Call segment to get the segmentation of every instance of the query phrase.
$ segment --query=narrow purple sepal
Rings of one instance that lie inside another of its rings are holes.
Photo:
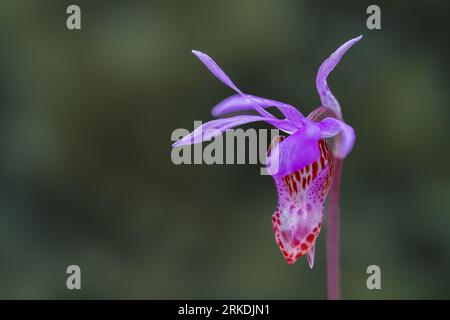
[[[211,140],[213,138],[220,135],[227,130],[240,125],[253,122],[262,121],[267,122],[283,131],[290,133],[294,132],[297,128],[288,120],[276,119],[268,119],[262,116],[250,115],[241,115],[232,117],[213,120],[205,123],[198,127],[191,133],[177,141],[172,146],[174,147],[198,143]]]
[[[202,52],[196,50],[192,50],[192,52],[211,72],[221,81],[229,87],[236,91],[236,92],[244,98],[249,100],[255,110],[263,116],[269,118],[277,119],[273,115],[268,112],[258,105],[259,104],[249,96],[243,93],[232,81],[213,59],[206,54]]]
[[[327,78],[330,73],[336,66],[339,62],[348,49],[351,47],[362,38],[362,34],[361,36],[355,38],[348,41],[341,46],[324,61],[321,65],[318,71],[316,79],[316,85],[319,96],[323,106],[332,109],[335,113],[341,120],[342,116],[341,109],[339,103],[332,93],[327,83]]]
[[[240,95],[233,95],[223,100],[216,105],[212,110],[212,115],[217,117],[225,114],[253,109],[253,105],[251,101]],[[300,128],[304,118],[305,118],[299,110],[291,105],[281,102],[269,99],[259,97],[251,95],[246,95],[259,104],[263,108],[271,107],[275,107],[279,109],[288,120],[290,120]]]

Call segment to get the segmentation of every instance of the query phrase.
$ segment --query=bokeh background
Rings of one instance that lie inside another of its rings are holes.
[[[193,298],[322,299],[326,297],[325,243],[326,227],[317,242],[315,268],[310,271],[304,259],[288,268],[275,244],[270,217],[276,205],[276,194],[271,177],[259,175],[259,165],[174,165],[171,161],[171,132],[177,128],[192,129],[193,120],[211,120],[210,107],[233,92],[216,80],[191,54],[190,49],[204,50],[216,59],[244,91],[294,104],[307,114],[320,103],[313,83],[320,63],[343,42],[362,33],[365,38],[350,50],[328,80],[341,105],[346,119],[357,131],[357,144],[345,163],[342,196],[342,283],[344,299],[417,299],[450,298],[450,229],[449,74],[449,6],[447,1],[378,1],[382,14],[382,30],[370,31],[366,27],[368,1],[229,0],[225,1],[1,1],[0,12],[0,299],[109,298],[138,299]],[[82,11],[82,31],[68,31],[65,24],[67,5],[79,4]],[[82,269],[82,291],[66,290],[66,266],[77,263]],[[382,269],[382,291],[369,291],[366,287],[366,268],[375,263]]]

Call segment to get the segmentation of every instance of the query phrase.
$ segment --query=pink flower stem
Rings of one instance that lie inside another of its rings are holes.
[[[336,158],[334,158],[335,165],[333,183],[330,191],[328,217],[328,223],[327,230],[328,228],[327,241],[327,269],[328,299],[333,300],[337,300],[341,299],[340,282],[340,208],[339,204],[340,196],[340,188],[341,176],[343,164],[343,160]]]
[[[340,188],[343,160],[334,157],[334,174],[332,186],[329,195],[328,225],[327,244],[327,281],[328,287],[327,291],[328,299],[333,300],[337,300],[341,299],[340,284],[340,207],[339,203],[340,197]],[[339,119],[339,117],[329,108],[319,107],[308,115],[308,119],[318,122],[326,117],[333,117]],[[341,142],[339,135],[335,140],[335,147],[337,147]]]

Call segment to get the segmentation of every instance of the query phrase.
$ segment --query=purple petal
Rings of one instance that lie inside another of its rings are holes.
[[[327,78],[330,73],[335,67],[339,62],[348,49],[361,39],[362,35],[348,41],[340,47],[323,62],[318,71],[316,79],[316,86],[323,106],[330,108],[336,113],[339,118],[342,118],[341,109],[339,104],[337,100],[331,92],[328,86],[327,82]]]
[[[341,133],[341,138],[340,142],[336,145],[335,152],[335,156],[341,159],[345,158],[352,149],[355,141],[356,136],[353,128],[348,125],[342,121],[334,118],[325,118],[316,125],[320,128],[322,138],[328,138],[336,136],[337,134]]]
[[[296,171],[310,164],[318,159],[320,155],[319,145],[318,144],[320,137],[320,130],[312,121],[304,121],[304,126],[288,137],[274,148],[267,158],[266,166],[269,173],[273,176],[284,176]]]
[[[264,117],[276,119],[274,116],[259,106],[257,102],[255,101],[249,96],[245,94],[240,90],[217,64],[213,59],[206,54],[202,52],[196,50],[192,50],[192,52],[216,77],[229,87],[236,91],[240,95],[244,98],[248,99],[255,110],[259,112]]]
[[[216,105],[212,110],[212,115],[217,117],[224,114],[246,110],[250,110],[254,108],[252,102],[244,97],[240,95],[234,95],[225,99]],[[300,127],[301,127],[301,123],[305,117],[301,113],[301,112],[294,107],[288,104],[281,102],[273,100],[250,95],[246,95],[249,97],[259,105],[263,108],[272,107],[277,107],[284,115],[288,119]]]
[[[207,141],[223,133],[228,129],[247,123],[259,121],[265,121],[282,130],[289,133],[293,132],[297,129],[289,120],[272,119],[268,119],[264,117],[253,115],[243,115],[232,117],[213,120],[205,123],[197,128],[192,132],[179,140],[172,145],[174,147],[185,145],[198,143],[203,141]]]

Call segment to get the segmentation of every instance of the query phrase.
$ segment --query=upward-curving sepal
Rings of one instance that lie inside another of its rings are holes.
[[[252,99],[252,97],[245,94],[238,88],[226,74],[218,65],[213,59],[206,54],[200,51],[192,50],[192,53],[222,82],[235,91],[245,99],[249,100],[254,109],[263,116],[268,118],[277,119],[273,115],[268,112],[258,105],[258,103]]]
[[[362,34],[361,36],[355,38],[348,41],[341,46],[324,61],[321,65],[318,71],[316,79],[316,87],[321,101],[323,106],[330,108],[341,120],[342,116],[341,109],[339,103],[332,93],[327,83],[327,78],[331,71],[333,70],[350,47],[351,47],[362,38]]]

